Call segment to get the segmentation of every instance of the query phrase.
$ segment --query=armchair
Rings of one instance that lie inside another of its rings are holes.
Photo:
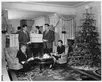
[[[19,70],[23,68],[23,67],[19,62],[18,58],[16,57],[18,50],[16,47],[11,47],[9,48],[5,48],[5,58],[7,62],[8,68],[9,69],[15,70]]]
[[[60,57],[57,61],[57,63],[62,64],[63,64],[67,63],[68,59],[68,48],[69,47],[65,46],[65,52],[59,55],[61,55],[61,59]]]

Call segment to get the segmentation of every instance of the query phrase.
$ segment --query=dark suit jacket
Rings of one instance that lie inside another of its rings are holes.
[[[27,51],[25,55],[20,49],[17,54],[17,58],[18,58],[20,63],[23,61],[25,61],[31,57],[32,57],[32,54],[29,54]]]
[[[23,31],[20,31],[19,34],[18,39],[21,46],[22,44],[26,45],[26,43],[30,41],[30,37],[28,31],[26,35]]]
[[[49,41],[44,44],[44,49],[47,45],[47,48],[52,48],[53,44],[54,39],[55,41],[55,36],[54,31],[48,30],[50,31],[46,33],[46,31],[43,32],[43,39],[45,39]]]

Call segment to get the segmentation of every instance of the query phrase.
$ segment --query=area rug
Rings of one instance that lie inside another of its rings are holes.
[[[43,69],[43,71],[41,74],[40,71],[39,67],[36,67],[34,68],[28,72],[24,73],[25,72],[17,72],[16,74],[19,82],[20,81],[71,81],[69,80],[73,81],[77,80],[80,81],[84,79],[84,80],[88,78],[88,80],[96,80],[92,78],[87,76],[87,75],[82,74],[70,68],[64,69],[59,69],[61,68],[54,70],[47,68],[48,69]]]

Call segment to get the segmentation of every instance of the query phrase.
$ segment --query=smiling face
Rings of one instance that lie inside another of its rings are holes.
[[[24,45],[22,45],[21,50],[24,54],[26,51],[26,46]]]

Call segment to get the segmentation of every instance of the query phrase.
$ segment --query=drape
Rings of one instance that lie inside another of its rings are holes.
[[[54,45],[56,45],[56,43],[58,40],[62,40],[64,45],[67,45],[67,39],[74,39],[75,33],[75,18],[74,20],[75,16],[70,16],[66,18],[66,15],[65,17],[62,15],[56,13],[48,18],[50,18],[50,25],[54,25],[53,26],[55,29],[55,41]],[[63,35],[62,31],[66,31],[65,35],[64,33]]]

